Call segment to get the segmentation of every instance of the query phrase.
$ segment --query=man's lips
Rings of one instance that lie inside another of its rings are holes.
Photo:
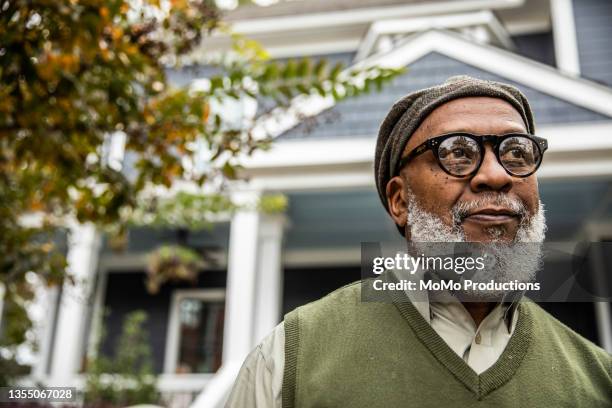
[[[511,210],[503,208],[484,208],[486,209],[481,209],[471,212],[464,220],[478,223],[491,225],[494,224],[502,224],[511,222],[518,221],[519,215]]]

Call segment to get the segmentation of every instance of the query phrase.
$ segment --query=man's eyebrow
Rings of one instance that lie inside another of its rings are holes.
[[[476,136],[483,134],[481,133],[477,133],[470,129],[458,128],[451,129],[442,129],[442,131],[436,133],[429,137],[434,137],[438,135],[453,133],[467,133],[472,134]],[[498,133],[493,134],[502,135],[512,133],[527,133],[526,129],[517,127],[515,128],[507,128],[503,131]]]

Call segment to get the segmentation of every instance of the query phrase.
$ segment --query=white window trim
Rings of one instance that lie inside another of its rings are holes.
[[[170,375],[179,375],[175,373],[179,350],[180,336],[179,306],[181,301],[186,298],[194,298],[205,301],[225,301],[225,289],[183,289],[173,291],[170,307],[169,320],[167,328],[164,367],[163,373]],[[207,373],[197,373],[200,374],[209,374]]]
[[[550,0],[552,26],[553,30],[554,44],[555,54],[557,66],[560,70],[567,74],[576,76],[580,76],[580,67],[575,24],[572,0]]]

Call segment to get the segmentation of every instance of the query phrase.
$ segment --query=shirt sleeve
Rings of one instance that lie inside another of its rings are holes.
[[[284,353],[285,337],[284,324],[280,323],[246,358],[239,372],[225,407],[230,408],[282,408],[282,398],[281,394],[285,359]]]

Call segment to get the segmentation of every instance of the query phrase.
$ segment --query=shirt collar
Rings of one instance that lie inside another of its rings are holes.
[[[443,291],[430,292],[426,290],[406,290],[406,294],[417,310],[430,325],[433,318],[433,312],[431,307],[431,303],[439,303],[460,302],[451,292]],[[501,316],[510,335],[512,333],[516,324],[516,311],[519,303],[524,294],[524,290],[506,293],[499,303],[503,312]],[[418,269],[412,278],[418,280],[423,278],[427,279],[426,273]],[[394,270],[395,276],[402,279],[403,271]]]

